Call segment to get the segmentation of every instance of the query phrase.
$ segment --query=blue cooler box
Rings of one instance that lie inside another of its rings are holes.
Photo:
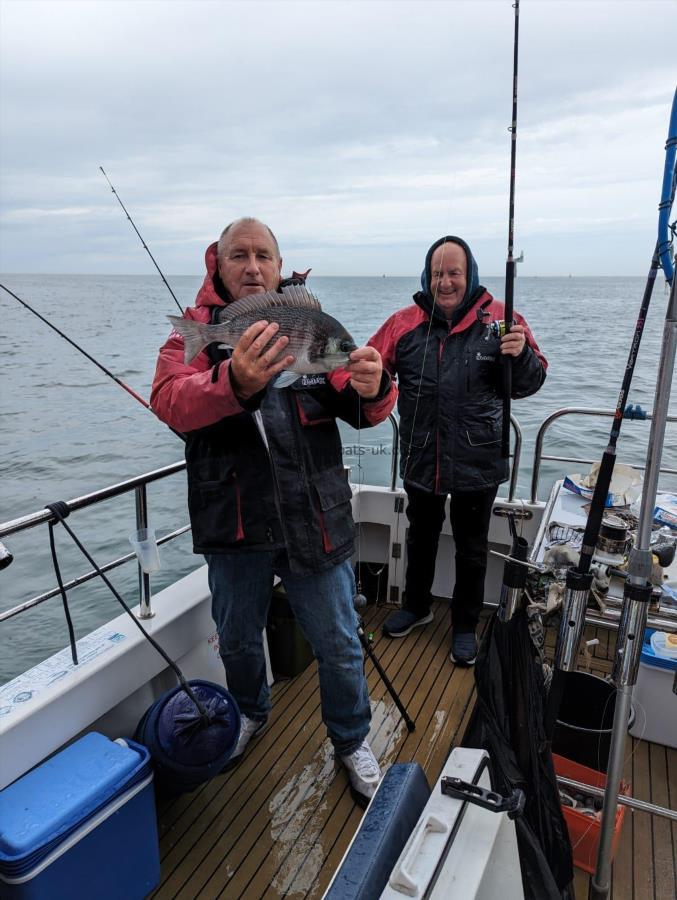
[[[656,629],[646,629],[636,684],[634,688],[632,700],[635,711],[635,720],[629,731],[632,736],[671,747],[677,748],[677,696],[672,689],[677,667],[677,659],[657,655],[652,646],[651,637]]]
[[[159,852],[150,756],[146,748],[131,741],[115,742],[97,733],[89,733],[0,792],[0,897],[7,900],[135,900],[146,897],[158,884],[160,875]]]

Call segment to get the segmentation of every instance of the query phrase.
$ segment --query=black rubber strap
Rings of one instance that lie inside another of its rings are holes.
[[[49,535],[51,555],[56,576],[62,599],[63,607],[68,629],[73,664],[78,665],[77,649],[73,625],[68,603],[67,594],[63,582],[56,552],[54,533],[54,521],[49,521]],[[70,514],[70,510],[64,501],[58,501],[45,507],[54,514],[58,521],[62,522],[65,517]]]
[[[203,705],[194,693],[178,666],[168,655],[160,645],[143,627],[124,600],[69,526],[64,520],[70,511],[64,501],[58,501],[46,506],[72,538],[75,543],[137,627],[174,672],[181,686],[194,704],[200,714],[202,724],[208,726],[214,714]],[[65,593],[54,552],[53,556],[58,579],[65,605],[67,618],[70,625],[70,620],[65,599]],[[71,648],[74,655],[74,663],[77,664],[74,639],[71,626]],[[50,534],[54,523],[50,522]]]

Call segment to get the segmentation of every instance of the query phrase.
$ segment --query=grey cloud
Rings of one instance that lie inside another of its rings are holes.
[[[169,271],[199,272],[203,247],[229,219],[248,212],[269,220],[293,255],[297,247],[318,273],[367,272],[419,264],[414,248],[454,226],[485,239],[491,270],[500,271],[506,231],[512,31],[511,2],[252,3],[4,2],[0,98],[2,109],[2,267],[14,271],[148,271],[147,260],[97,168],[103,163],[142,232]],[[532,2],[521,6],[517,237],[529,237],[531,272],[561,271],[561,247],[570,242],[571,256],[589,271],[600,262],[586,237],[624,221],[636,250],[606,261],[604,271],[644,271],[645,233],[653,227],[674,74],[671,52],[677,23],[675,5],[659,2]],[[558,235],[556,250],[540,234]]]

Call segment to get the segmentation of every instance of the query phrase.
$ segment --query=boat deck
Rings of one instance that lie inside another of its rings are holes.
[[[273,709],[268,730],[252,742],[241,764],[230,773],[212,780],[198,791],[163,805],[159,811],[162,879],[156,898],[320,898],[359,824],[362,812],[352,800],[345,771],[336,764],[320,714],[319,689],[314,664],[296,678],[274,684]],[[366,667],[374,716],[369,741],[383,768],[397,761],[417,760],[424,768],[430,783],[436,780],[451,747],[460,741],[471,711],[474,693],[473,669],[456,668],[449,660],[450,620],[446,604],[438,603],[434,624],[395,641],[381,637],[380,625],[389,610],[368,606],[365,629],[374,631],[376,654],[417,726],[410,735],[370,660]],[[676,894],[677,823],[628,811],[614,872],[613,897],[617,900],[673,900]],[[634,797],[677,808],[677,751],[635,740],[628,744],[627,778],[632,782]],[[600,630],[592,670],[602,673],[609,669],[610,635]],[[576,869],[576,895],[587,898],[588,875]]]

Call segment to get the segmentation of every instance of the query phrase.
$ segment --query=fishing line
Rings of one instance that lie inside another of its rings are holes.
[[[180,304],[168,282],[135,224],[120,198],[116,190],[107,175],[104,169],[100,166],[101,171],[109,185],[118,202],[122,208],[126,216],[139,238],[142,244],[152,261],[180,311],[183,315],[183,309]]]

